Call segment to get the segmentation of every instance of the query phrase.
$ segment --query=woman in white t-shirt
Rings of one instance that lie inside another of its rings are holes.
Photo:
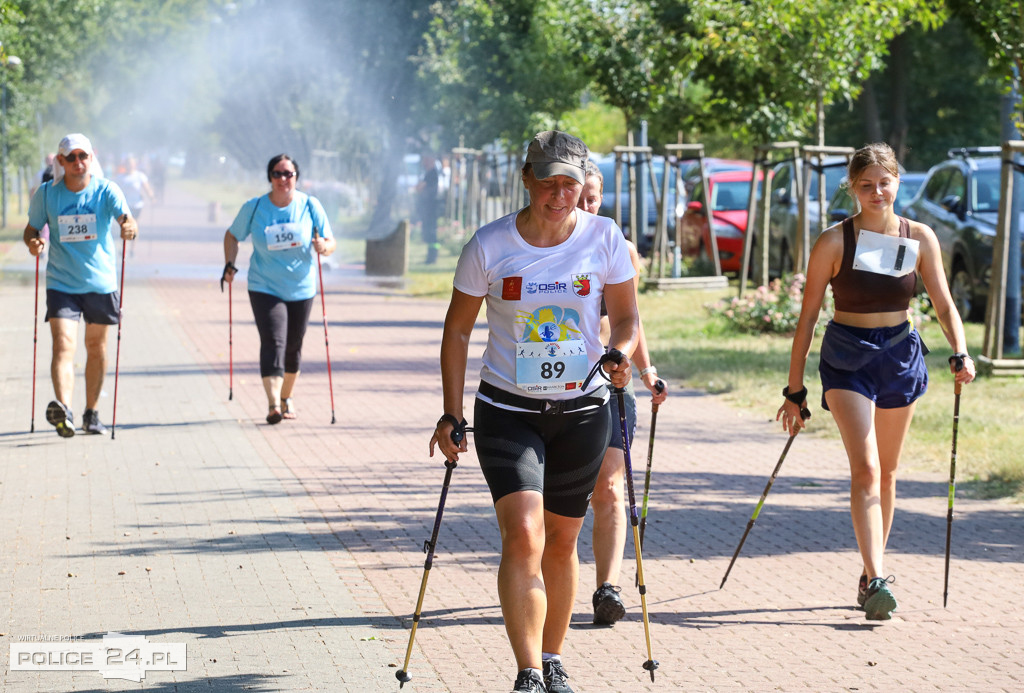
[[[482,227],[464,247],[458,263],[440,351],[445,410],[430,440],[446,458],[455,460],[467,449],[464,437],[456,444],[451,433],[465,428],[463,397],[470,335],[482,304],[487,303],[488,338],[474,410],[475,448],[493,499],[503,544],[498,577],[499,598],[518,672],[514,691],[572,693],[560,655],[570,621],[578,582],[577,540],[611,433],[609,391],[602,380],[588,378],[606,354],[600,332],[602,296],[612,325],[608,345],[623,354],[632,354],[638,337],[638,318],[633,281],[634,271],[622,234],[612,221],[575,208],[585,179],[588,150],[580,139],[555,130],[539,133],[530,143],[521,178],[531,200],[526,208]],[[631,376],[630,360],[623,355],[618,363],[607,361],[601,365],[615,387],[625,387]]]

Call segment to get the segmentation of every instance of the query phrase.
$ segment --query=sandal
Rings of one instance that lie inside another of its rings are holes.
[[[282,417],[285,419],[293,420],[297,418],[297,410],[294,404],[293,398],[289,397],[282,400]]]
[[[277,424],[281,422],[283,417],[280,407],[276,405],[269,407],[269,412],[266,418],[267,423],[271,425]]]

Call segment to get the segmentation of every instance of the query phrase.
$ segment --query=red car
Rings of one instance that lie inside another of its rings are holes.
[[[723,272],[739,272],[742,264],[743,239],[747,226],[747,215],[752,176],[751,170],[713,172],[708,177],[712,215]],[[680,221],[682,253],[688,256],[699,256],[711,244],[703,204],[702,183],[697,183],[693,190],[692,199],[687,205],[686,210]],[[763,176],[759,173],[759,189]]]

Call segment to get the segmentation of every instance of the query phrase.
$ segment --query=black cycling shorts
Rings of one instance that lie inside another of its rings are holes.
[[[611,417],[609,403],[580,411],[554,414],[510,411],[476,399],[474,415],[474,441],[478,458],[494,502],[511,493],[532,489],[543,494],[544,509],[560,516],[580,518],[585,516],[611,435]]]

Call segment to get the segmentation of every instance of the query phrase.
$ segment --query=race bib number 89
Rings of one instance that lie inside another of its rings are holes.
[[[96,214],[85,214],[81,215],[58,215],[58,231],[61,243],[67,243],[80,242],[96,240],[98,237],[96,219]]]
[[[581,340],[565,340],[554,342],[528,342],[516,344],[516,383],[518,388],[530,393],[559,392],[578,388],[589,372],[585,343]]]

